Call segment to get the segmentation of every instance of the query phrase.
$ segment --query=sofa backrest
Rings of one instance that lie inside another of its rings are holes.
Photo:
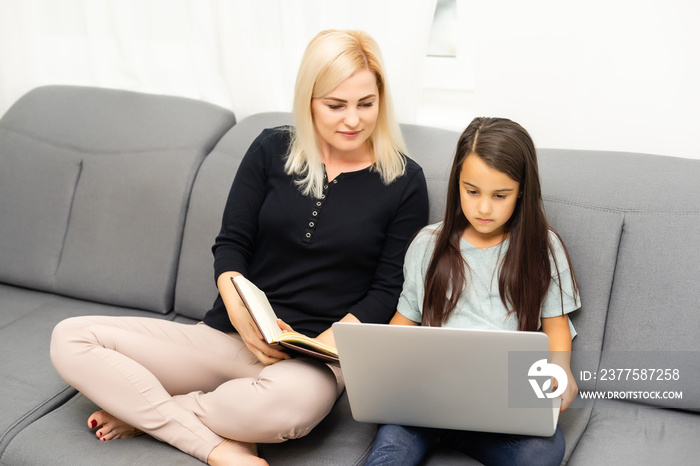
[[[236,123],[232,112],[209,104],[184,98],[149,95],[123,91],[65,86],[49,86],[33,90],[20,99],[0,120],[0,268],[0,282],[89,300],[165,313],[172,309],[174,283],[184,221],[192,182],[201,162],[225,131]]]
[[[597,389],[623,391],[648,389],[674,390],[683,389],[683,400],[665,400],[635,399],[642,403],[700,409],[700,390],[687,384],[700,370],[700,339],[697,334],[700,324],[700,288],[697,284],[700,258],[700,160],[627,153],[542,149],[538,152],[549,221],[562,233],[571,254],[581,291],[583,308],[572,317],[580,336],[574,342],[575,351],[600,351],[599,369],[679,369],[686,382],[663,381],[659,384],[644,384],[639,380],[624,380],[613,383],[590,379]]]
[[[217,292],[214,274],[212,247],[221,227],[222,216],[227,198],[236,172],[243,157],[254,140],[263,129],[290,124],[291,114],[278,112],[253,115],[239,122],[224,135],[202,164],[193,186],[184,231],[182,248],[175,292],[175,310],[178,314],[195,319],[201,319],[214,302]]]
[[[593,370],[598,364],[605,334],[605,325],[615,270],[617,253],[622,232],[624,213],[608,206],[615,204],[611,197],[610,204],[601,204],[591,198],[591,191],[595,191],[600,179],[598,170],[604,170],[612,159],[599,158],[595,153],[579,152],[575,153],[541,149],[537,153],[545,207],[549,223],[561,236],[569,253],[579,288],[582,308],[569,315],[578,334],[573,343],[574,354],[572,364],[575,373],[580,367]],[[596,387],[593,379],[579,384],[580,389],[592,390]]]

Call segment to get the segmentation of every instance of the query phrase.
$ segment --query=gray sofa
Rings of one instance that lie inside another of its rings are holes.
[[[90,88],[52,86],[35,89],[19,100],[0,120],[0,465],[197,464],[196,460],[147,436],[100,443],[86,425],[87,416],[97,407],[62,381],[49,362],[48,347],[52,327],[65,317],[90,314],[141,315],[195,323],[212,304],[215,294],[210,247],[219,228],[220,217],[236,167],[251,141],[264,128],[291,122],[288,113],[257,114],[237,123],[232,112],[190,99]],[[574,342],[573,371],[592,374],[615,368],[679,369],[680,379],[661,382],[663,390],[683,390],[683,400],[638,399],[581,401],[559,418],[567,440],[566,463],[571,464],[693,464],[700,455],[699,337],[700,266],[700,161],[638,154],[542,149],[539,153],[547,216],[569,247],[584,306],[571,317],[579,333]],[[327,418],[308,437],[283,444],[260,446],[261,455],[274,465],[360,465],[373,441],[376,426],[353,421],[345,394]],[[431,222],[441,217],[447,176],[458,133],[406,124],[403,128],[411,155],[424,167],[431,197]],[[639,390],[638,381],[604,382],[600,375],[579,381],[580,390]],[[437,448],[425,464],[478,464],[460,453]]]

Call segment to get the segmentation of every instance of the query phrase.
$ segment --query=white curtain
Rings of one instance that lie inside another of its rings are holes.
[[[0,0],[0,116],[20,97],[34,87],[50,84],[86,85],[183,96],[207,101],[234,110],[239,120],[251,114],[266,111],[290,111],[296,72],[306,44],[320,30],[330,28],[365,30],[375,38],[382,49],[399,119],[403,122],[415,122],[420,100],[424,58],[436,0],[34,0]]]

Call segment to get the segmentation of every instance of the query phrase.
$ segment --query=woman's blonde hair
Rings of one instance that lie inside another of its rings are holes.
[[[295,126],[285,167],[286,173],[301,177],[297,182],[303,194],[320,198],[322,194],[324,173],[320,150],[320,142],[315,129],[311,107],[311,99],[324,97],[359,70],[368,69],[375,74],[379,93],[378,100],[379,109],[376,126],[368,141],[374,153],[374,168],[387,185],[405,173],[405,160],[406,150],[399,126],[395,118],[389,90],[385,77],[383,61],[379,47],[372,37],[362,31],[325,30],[316,35],[306,48],[297,76],[293,109]]]

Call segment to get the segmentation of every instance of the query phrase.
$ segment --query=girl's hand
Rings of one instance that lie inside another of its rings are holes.
[[[565,411],[570,405],[576,397],[579,391],[579,390],[573,375],[570,370],[567,368],[565,369],[568,380],[566,390],[561,395],[561,400],[560,412]]]
[[[560,411],[561,412],[568,408],[575,398],[578,393],[578,388],[574,377],[570,368],[571,346],[571,336],[569,328],[569,322],[567,314],[559,316],[541,319],[543,332],[549,336],[550,355],[551,363],[556,364],[564,370],[568,378],[566,390],[562,393],[561,397],[562,401]],[[553,385],[558,383],[553,379]]]
[[[335,349],[337,348],[335,340],[331,326],[324,331],[319,334],[315,339],[319,342],[327,346]],[[343,318],[339,320],[339,322],[360,323],[360,322],[355,316],[348,312]],[[291,330],[291,327],[287,326],[290,330]],[[280,328],[285,329],[280,326]]]

